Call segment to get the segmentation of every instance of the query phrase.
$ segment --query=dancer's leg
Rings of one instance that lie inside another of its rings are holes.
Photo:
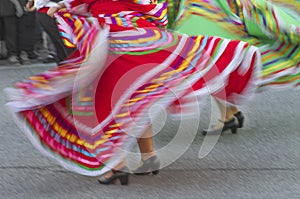
[[[237,118],[238,122],[239,129],[240,128],[242,128],[244,124],[244,116],[242,112],[235,106],[229,106],[228,109],[230,109],[231,113]]]
[[[237,132],[237,128],[239,128],[243,125],[238,124],[240,120],[235,117],[235,113],[240,113],[236,106],[227,106],[217,99],[215,99],[217,105],[220,111],[220,117],[219,122],[218,122],[208,129],[204,129],[202,132],[203,135],[212,134],[217,134],[230,129],[232,133],[236,133]]]
[[[216,102],[219,108],[221,117],[221,121],[227,122],[233,119],[234,115],[237,119],[239,124],[239,128],[243,127],[244,120],[244,116],[242,112],[239,110],[237,106],[231,105],[226,106],[222,103],[216,99]]]
[[[234,115],[233,111],[239,110],[234,106],[226,106],[221,102],[217,99],[215,99],[217,105],[220,111],[220,119],[223,123],[224,122],[228,121],[232,119]]]
[[[231,105],[226,108],[230,109],[231,113],[234,115],[238,113],[239,112],[240,112],[238,108],[236,107],[238,106],[235,106]]]
[[[141,161],[140,166],[133,172],[137,175],[143,175],[151,173],[155,175],[158,174],[160,165],[160,162],[156,155],[155,156],[154,149],[153,139],[152,128],[150,124],[146,129],[141,137],[141,138],[138,139],[138,143],[141,155]]]
[[[138,143],[142,159],[142,160],[146,160],[154,156],[154,150],[152,134],[152,128],[150,124],[146,129],[142,136],[138,139]]]
[[[151,171],[154,175],[158,173],[159,165],[159,161],[155,155],[154,154],[154,147],[152,135],[152,128],[150,124],[146,129],[142,135],[138,140],[138,145],[140,150],[141,156],[141,160],[142,158],[141,164],[137,170],[133,172],[138,175],[142,175],[149,174]],[[125,166],[125,160],[124,160],[113,169],[98,177],[97,179],[99,183],[104,184],[110,184],[114,182],[119,177],[117,177],[121,172],[122,180],[119,178],[121,182],[127,184],[128,179],[128,177],[125,170],[125,172],[119,171],[126,167]],[[117,171],[119,172],[114,172]]]

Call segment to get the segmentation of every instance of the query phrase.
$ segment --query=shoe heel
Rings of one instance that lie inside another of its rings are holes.
[[[244,119],[243,117],[240,121],[241,124],[239,126],[241,129],[244,125],[243,126],[244,122]]]
[[[244,123],[244,117],[240,117],[242,118],[238,118],[239,128],[242,128]]]
[[[121,185],[127,185],[129,180],[129,173],[128,173],[124,171],[128,171],[127,167],[124,167],[120,170],[111,170],[112,174],[113,173],[110,177],[106,178],[104,174],[98,177],[97,181],[101,184],[106,184],[104,185],[113,184],[118,180],[120,180]]]
[[[159,174],[159,170],[156,170],[151,172],[153,173],[151,174],[155,175]]]
[[[231,128],[231,130],[232,134],[236,134],[237,133],[237,129],[238,128],[235,127]]]
[[[123,175],[125,176],[120,176],[119,178],[121,185],[128,185],[129,177],[128,175]]]
[[[242,128],[244,124],[244,120],[245,118],[242,112],[240,111],[234,114],[234,115],[238,120],[239,127],[237,128]]]

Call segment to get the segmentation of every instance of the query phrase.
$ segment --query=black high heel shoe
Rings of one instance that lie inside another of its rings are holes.
[[[238,128],[242,128],[244,123],[244,116],[242,112],[240,111],[236,113],[233,115],[237,118],[239,126],[238,127]]]
[[[154,175],[157,175],[159,172],[160,162],[157,156],[153,156],[146,160],[142,160],[142,165],[139,167],[134,171],[132,172],[136,175],[147,175],[151,173]]]
[[[123,185],[127,185],[129,180],[129,173],[124,171],[126,171],[129,170],[125,167],[120,170],[111,170],[113,174],[110,177],[106,178],[104,174],[98,177],[97,180],[100,184],[104,184],[106,185],[115,183],[115,182],[118,178],[122,186]]]
[[[204,135],[204,136],[208,134],[215,135],[219,133],[223,133],[225,131],[230,129],[232,133],[232,134],[236,134],[237,132],[237,128],[239,128],[238,118],[234,117],[232,119],[226,122],[222,122],[224,123],[223,127],[216,129],[205,129],[202,131],[202,135]]]

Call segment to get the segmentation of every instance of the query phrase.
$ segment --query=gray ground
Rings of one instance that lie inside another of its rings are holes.
[[[2,108],[0,126],[0,198],[129,198],[259,198],[300,198],[300,97],[299,90],[288,90],[281,92],[270,92],[259,94],[241,108],[247,116],[245,126],[235,136],[228,132],[221,136],[212,151],[204,158],[198,158],[199,149],[205,139],[200,135],[200,130],[188,150],[174,163],[162,169],[158,176],[130,176],[130,182],[129,186],[112,185],[106,186],[98,184],[94,178],[83,176],[67,171],[51,159],[43,156],[33,147],[22,133],[15,125],[3,106],[5,101],[2,90],[16,81],[49,68],[53,67],[53,65],[34,64],[36,65],[15,67],[9,66],[0,66],[1,93],[0,102]],[[159,148],[172,139],[174,134],[177,130],[178,123],[168,119],[165,126],[155,137],[156,148]],[[209,122],[210,111],[209,104],[202,112],[199,129],[206,128]]]

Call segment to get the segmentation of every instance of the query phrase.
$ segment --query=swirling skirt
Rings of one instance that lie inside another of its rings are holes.
[[[276,88],[283,89],[288,87],[297,88],[300,86],[300,1],[288,1],[278,0],[274,1],[266,0],[253,0],[249,1],[233,0],[226,1],[216,0],[186,0],[181,7],[181,14],[176,23],[174,28],[180,32],[192,35],[197,35],[201,34],[218,36],[225,38],[241,40],[257,47],[261,53],[262,57],[262,67],[260,73],[261,80],[258,87],[257,92]]]
[[[235,105],[255,91],[260,65],[260,54],[256,47],[250,46],[244,42],[231,40],[208,36],[191,36],[157,28],[140,28],[117,32],[110,32],[108,27],[100,28],[97,24],[97,20],[69,14],[62,12],[58,19],[64,27],[70,41],[76,44],[79,50],[77,55],[67,60],[58,67],[16,83],[15,87],[6,89],[10,99],[7,104],[14,116],[16,122],[32,143],[43,153],[57,160],[61,165],[70,170],[84,175],[95,176],[103,173],[123,160],[125,154],[124,149],[132,147],[133,141],[141,135],[150,122],[148,112],[151,107],[156,104],[175,110],[174,114],[190,114],[193,110],[192,106],[201,101],[203,96],[210,94]]]

